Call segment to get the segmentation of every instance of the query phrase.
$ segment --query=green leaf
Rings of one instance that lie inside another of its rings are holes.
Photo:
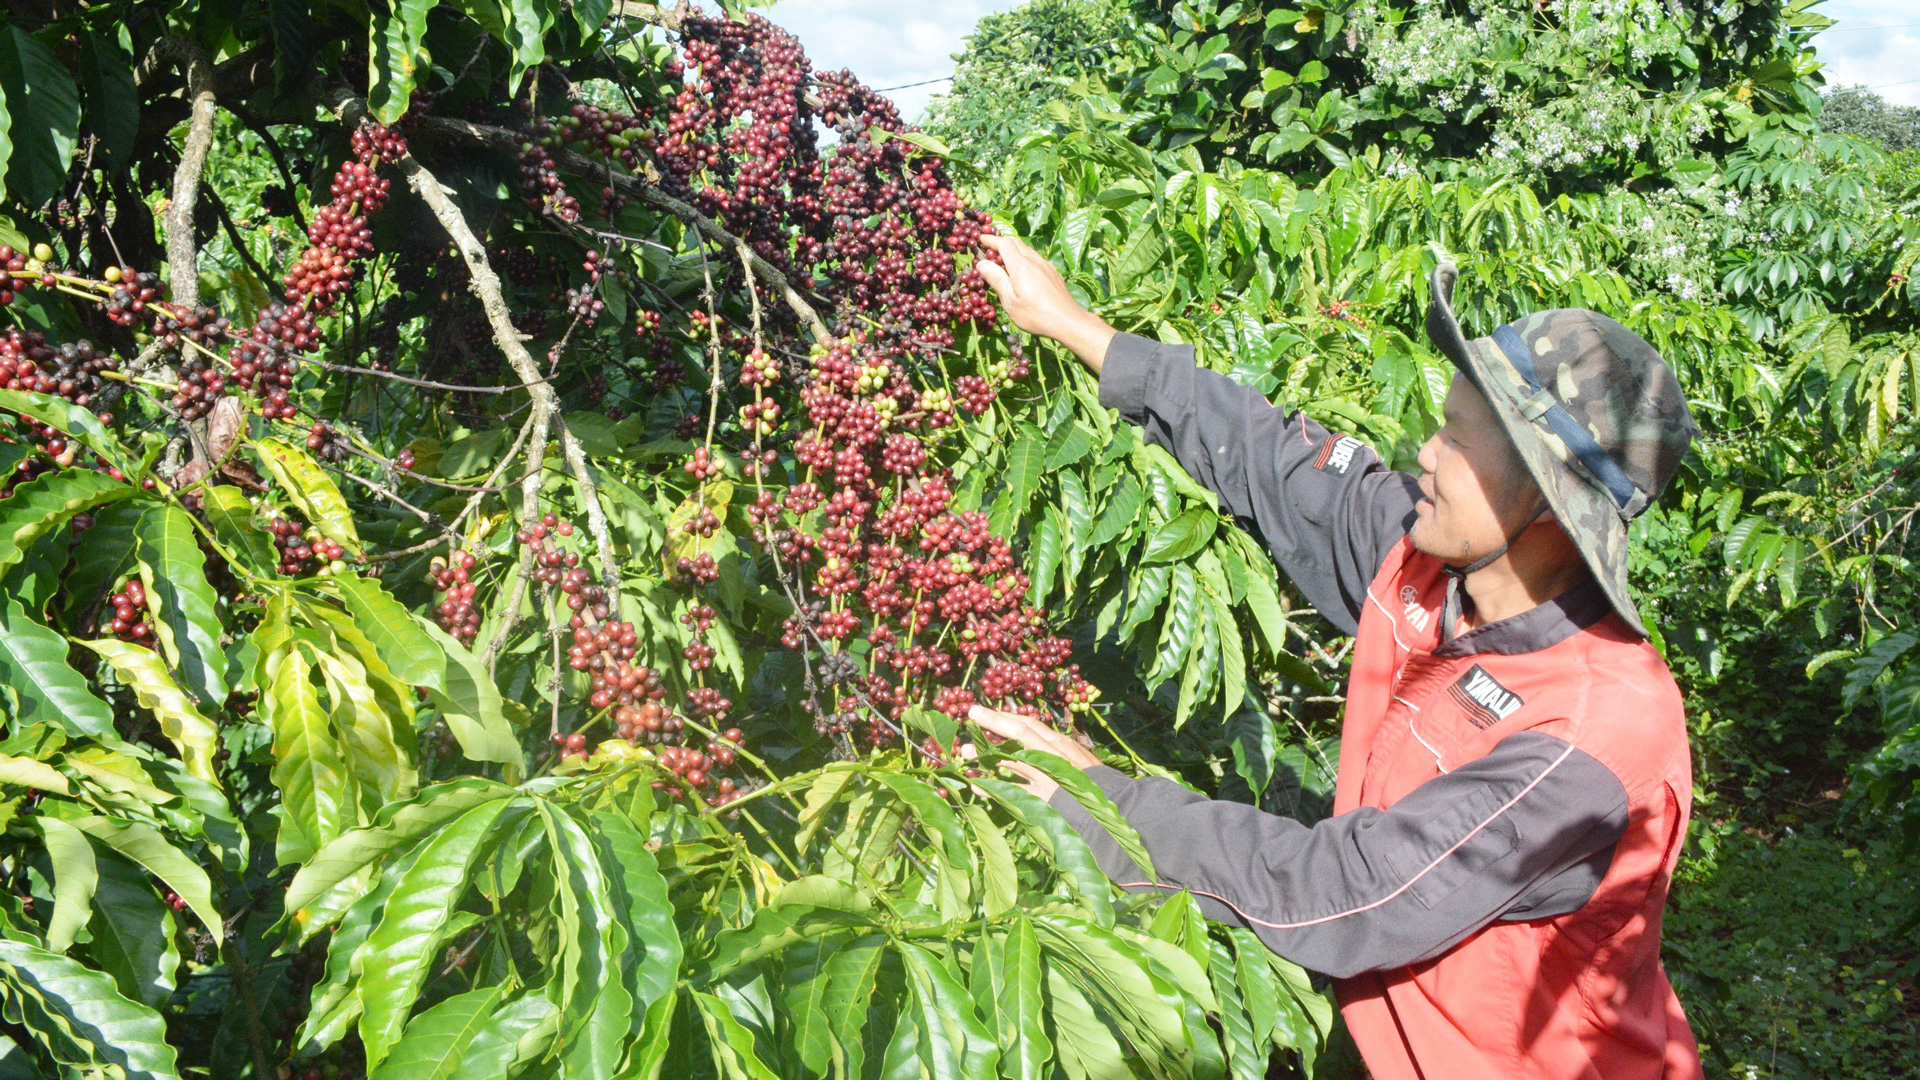
[[[834,938],[823,942],[803,943],[789,951],[782,966],[783,981],[781,1002],[792,1023],[792,1046],[801,1064],[814,1075],[826,1077],[841,1054],[833,1034],[834,1017],[827,1011],[826,1000],[830,981],[826,974],[826,965],[836,954],[843,940]]]
[[[1079,987],[1060,968],[1044,967],[1053,1042],[1062,1071],[1072,1080],[1108,1080],[1136,1075],[1109,1025],[1095,1010]]]
[[[697,969],[693,982],[706,984],[719,980],[736,969],[773,955],[800,941],[814,939],[836,931],[868,928],[873,924],[865,917],[844,910],[794,905],[758,909],[745,927],[723,930],[714,937],[712,951]]]
[[[0,389],[0,410],[26,416],[55,428],[73,438],[130,477],[137,477],[143,472],[133,465],[118,440],[101,424],[93,411],[62,398],[44,394]],[[0,50],[4,50],[5,35],[0,33]]]
[[[506,718],[500,692],[478,657],[435,625],[416,615],[415,624],[440,646],[446,661],[437,688],[429,683],[429,695],[469,759],[519,765],[522,759],[519,744]]]
[[[1154,1075],[1182,1077],[1195,1076],[1196,1057],[1179,993],[1169,981],[1141,962],[1142,951],[1103,927],[1039,915],[1034,920],[1049,965],[1062,965],[1087,987],[1099,990],[1104,1006],[1113,1011]],[[1214,1037],[1202,1021],[1200,1032],[1191,1033],[1210,1040]]]
[[[1075,420],[1061,426],[1049,441],[1044,468],[1049,472],[1056,472],[1079,461],[1091,451],[1094,441],[1093,434],[1082,424]]]
[[[1090,547],[1101,547],[1111,542],[1132,528],[1144,503],[1144,494],[1138,480],[1131,475],[1123,476],[1107,500],[1107,506],[1085,542]]]
[[[384,678],[338,646],[331,648],[311,648],[311,655],[322,674],[331,702],[334,728],[346,753],[348,766],[359,786],[370,794],[376,805],[411,795],[419,776],[413,762],[415,751],[412,712],[400,694],[405,691],[392,685],[383,685],[384,694],[374,688]]]
[[[178,849],[155,828],[142,822],[94,815],[71,817],[70,824],[145,869],[180,897],[217,939],[224,933],[224,924],[213,899],[210,878],[198,863]]]
[[[495,984],[452,996],[421,1013],[408,1023],[400,1040],[384,1060],[369,1073],[369,1080],[448,1080],[453,1077],[471,1075],[463,1070],[464,1058],[474,1039],[489,1025],[495,1008],[507,989],[506,984]]]
[[[433,625],[415,617],[373,580],[351,575],[332,578],[331,588],[342,600],[357,627],[372,643],[381,660],[404,682],[426,688],[469,760],[517,763],[522,759],[519,744],[505,716],[497,687],[471,652]]]
[[[158,654],[146,647],[116,639],[82,640],[83,645],[97,653],[107,662],[123,684],[132,689],[140,705],[152,713],[159,722],[163,734],[174,744],[188,773],[218,787],[219,781],[214,759],[219,749],[218,727],[202,713],[174,681]]]
[[[1131,638],[1135,630],[1146,623],[1166,598],[1170,589],[1174,566],[1162,564],[1143,567],[1131,580],[1132,592],[1125,617],[1115,632],[1120,640],[1125,641]]]
[[[1047,441],[1043,433],[1031,424],[1021,423],[1016,430],[1014,445],[1008,450],[1005,480],[1016,512],[1023,512],[1044,475]]]
[[[57,195],[68,173],[79,131],[80,109],[78,89],[66,66],[53,51],[26,33],[19,25],[13,25],[0,32],[0,87],[4,88],[11,140],[10,152],[5,161],[5,193],[29,209],[37,209]]]
[[[1018,898],[1019,881],[1017,868],[1011,848],[985,808],[974,802],[963,804],[962,810],[970,827],[976,862],[981,878],[982,912],[989,918],[996,917],[1012,909]]]
[[[75,625],[81,614],[101,599],[107,588],[132,566],[135,543],[134,530],[147,504],[143,501],[129,500],[107,504],[96,513],[93,527],[81,534],[73,546],[71,566],[63,583],[67,598],[62,609],[69,625]]]
[[[799,828],[796,833],[794,843],[795,850],[803,854],[808,850],[813,836],[823,823],[825,811],[833,804],[860,772],[858,766],[848,763],[835,763],[818,770],[817,777],[810,786],[799,817]]]
[[[690,997],[702,1019],[722,1075],[727,1080],[782,1080],[760,1058],[755,1047],[753,1034],[735,1019],[725,1003],[713,995],[692,990]]]
[[[1185,511],[1155,531],[1149,540],[1142,561],[1149,564],[1184,560],[1201,550],[1212,538],[1218,522],[1218,515],[1209,509],[1196,507]]]
[[[176,943],[177,925],[173,914],[141,868],[117,854],[103,853],[97,860],[98,878],[86,952],[91,961],[111,975],[125,997],[157,1009],[172,995],[181,959]]]
[[[1072,826],[1046,803],[1017,785],[982,775],[972,781],[1005,808],[1048,854],[1071,883],[1083,906],[1100,925],[1112,925],[1111,883],[1099,867],[1090,849]]]
[[[511,800],[493,800],[471,809],[424,844],[419,857],[401,879],[366,944],[360,993],[362,1012],[358,1026],[370,1069],[379,1065],[401,1035],[406,1019],[438,955],[438,940],[461,897],[467,892],[472,863],[493,825]]]
[[[518,1074],[521,1067],[544,1055],[558,1030],[559,1012],[547,998],[543,989],[537,987],[499,1007],[472,1039],[461,1063],[460,1080],[505,1080]]]
[[[303,862],[354,822],[357,799],[342,749],[334,737],[311,677],[311,666],[298,648],[290,644],[268,651],[263,647],[262,665],[264,674],[260,700],[262,718],[273,734],[273,781],[281,794],[276,854],[281,865]]]
[[[665,880],[644,837],[627,818],[607,810],[593,810],[589,819],[604,858],[617,872],[611,875],[617,907],[631,931],[630,947],[640,953],[635,969],[634,996],[637,1010],[643,1012],[672,993],[680,975],[683,947]]]
[[[351,829],[325,844],[300,868],[287,890],[284,905],[303,940],[338,919],[371,884],[359,880],[370,866],[393,852],[412,845],[478,805],[511,796],[512,789],[483,777],[463,777],[424,788],[409,800],[383,807],[372,825]]]
[[[344,1038],[362,1010],[364,947],[385,907],[427,846],[423,844],[406,850],[382,867],[370,892],[349,908],[327,943],[325,974],[310,993],[310,1006],[294,1041],[306,1052],[312,1053]]]
[[[40,832],[53,872],[53,908],[46,930],[45,947],[55,953],[65,953],[90,918],[99,878],[93,847],[84,833],[56,817],[41,814],[32,820]]]
[[[914,818],[931,834],[938,839],[947,865],[959,873],[966,874],[971,868],[971,855],[966,833],[951,805],[937,795],[931,786],[911,776],[877,769],[868,775],[891,792],[911,809]]]
[[[913,1007],[918,1011],[919,1047],[922,1062],[931,1080],[992,1080],[997,1074],[999,1048],[991,1030],[980,1019],[970,994],[943,963],[923,948],[901,940],[895,947],[902,959]]]
[[[94,695],[86,680],[67,663],[69,647],[66,639],[27,615],[16,598],[0,600],[0,685],[13,700],[12,717],[19,726],[48,723],[73,735],[109,739],[116,738],[113,717],[106,703]]]
[[[424,41],[427,16],[438,4],[438,0],[388,0],[370,9],[369,89],[367,102],[375,118],[382,124],[393,124],[407,111],[415,87],[417,66],[425,57]]]
[[[250,502],[244,492],[232,485],[209,485],[201,489],[202,506],[207,519],[220,542],[244,557],[255,572],[273,572],[280,562],[272,539],[260,525]]]
[[[1056,781],[1097,822],[1110,833],[1126,855],[1132,858],[1149,877],[1154,877],[1152,861],[1134,828],[1095,782],[1082,769],[1072,765],[1063,758],[1042,750],[1024,748],[1015,752],[1011,756],[1038,769]]]
[[[1210,960],[1207,969],[1218,1004],[1216,1012],[1224,1035],[1228,1058],[1234,1080],[1262,1080],[1266,1076],[1271,1052],[1266,1028],[1256,1029],[1249,1017],[1248,1002],[1244,1001],[1234,977],[1235,965],[1233,955],[1222,942],[1203,938],[1201,943],[1208,949]]]
[[[1058,511],[1048,511],[1032,532],[1029,549],[1030,588],[1027,593],[1028,602],[1036,606],[1044,606],[1054,589],[1055,575],[1063,554],[1064,532]]]
[[[0,571],[17,563],[24,557],[26,549],[82,511],[132,495],[137,490],[132,486],[88,469],[67,469],[36,477],[16,486],[10,496],[0,500]]]
[[[1254,624],[1269,657],[1284,653],[1288,619],[1270,575],[1270,564],[1266,556],[1258,551],[1257,546],[1237,530],[1229,530],[1234,545],[1244,560],[1246,571],[1242,577],[1245,587],[1244,605],[1254,618]],[[1232,556],[1222,551],[1221,556],[1223,563]]]
[[[571,7],[578,24],[580,44],[587,44],[593,41],[597,32],[606,21],[612,9],[612,0],[575,0]]]
[[[153,615],[151,621],[161,647],[179,673],[181,681],[207,707],[222,707],[229,694],[225,652],[220,643],[222,628],[217,612],[217,596],[209,580],[191,516],[177,506],[155,503],[145,511],[135,526],[136,550]]]
[[[43,1037],[84,1047],[95,1064],[119,1068],[129,1080],[177,1080],[175,1050],[167,1043],[164,1023],[158,1013],[121,995],[110,977],[57,954],[25,942],[0,938],[0,984],[24,1015],[26,1027]]]
[[[0,754],[0,783],[37,790],[46,793],[69,795],[73,791],[66,776],[49,764],[35,759],[5,754]]]
[[[860,937],[834,952],[827,962],[823,977],[826,981],[823,1003],[837,1051],[838,1077],[861,1078],[865,1059],[865,1030],[869,1024],[871,1000],[874,995],[882,962],[885,957],[884,938],[876,935]]]
[[[1162,625],[1153,668],[1149,676],[1150,686],[1164,680],[1170,673],[1181,671],[1199,636],[1199,619],[1201,593],[1196,574],[1188,563],[1175,563],[1173,567],[1171,598]]]
[[[140,109],[138,91],[133,78],[133,55],[114,27],[97,29],[82,34],[79,63],[84,98],[85,127],[99,142],[99,153],[105,161],[116,164],[125,163],[134,149],[139,132]]]
[[[253,444],[263,465],[311,525],[356,557],[362,552],[350,509],[335,483],[308,454],[278,439],[264,438]],[[414,0],[430,6],[434,0]],[[400,108],[405,109],[405,98],[403,94]]]
[[[566,1041],[561,1060],[563,1076],[597,1080],[615,1073],[636,1012],[623,969],[628,939],[622,922],[614,913],[608,880],[593,844],[580,824],[553,804],[543,801],[536,804],[554,859],[560,931],[558,1002],[561,1006],[561,1030]]]
[[[974,953],[971,987],[975,1003],[991,1028],[1001,1051],[1001,1072],[1012,1080],[1041,1080],[1054,1049],[1045,1032],[1045,1003],[1042,989],[1043,971],[1037,938],[1030,920],[1020,916],[1009,923],[1005,935],[983,935]]]
[[[552,6],[544,0],[454,0],[457,5],[508,47],[512,59],[507,92],[516,93],[526,72],[539,65],[546,58],[545,35],[553,22]]]

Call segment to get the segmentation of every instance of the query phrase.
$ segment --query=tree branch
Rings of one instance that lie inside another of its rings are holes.
[[[531,396],[531,432],[525,468],[522,477],[522,520],[530,524],[540,519],[540,493],[547,444],[557,399],[511,322],[498,278],[487,259],[485,249],[444,187],[410,152],[399,163],[410,184],[451,237],[469,272],[468,286],[482,305],[497,344]],[[515,571],[515,589],[501,621],[483,654],[491,659],[519,619],[519,600],[533,556],[530,547],[524,551]],[[356,99],[341,111],[352,119],[353,112],[364,112],[364,104]]]
[[[699,235],[725,249],[735,249],[743,241],[691,205],[639,177],[612,170],[568,150],[555,154],[556,163],[575,173],[595,176],[690,225]],[[833,337],[823,320],[782,271],[754,252],[748,261],[753,273],[776,290],[817,341],[830,342]],[[495,149],[516,154],[525,137],[510,129],[444,117],[423,117],[418,125],[424,131],[454,134]]]
[[[163,218],[170,273],[170,298],[190,310],[199,304],[197,250],[194,232],[194,209],[204,165],[212,143],[215,106],[213,73],[205,53],[196,43],[170,36],[157,43],[150,58],[169,58],[184,67],[191,112],[191,123],[173,180],[170,204]]]
[[[561,418],[558,423],[561,447],[578,486],[581,500],[584,504],[588,530],[596,545],[604,585],[610,604],[617,595],[620,579],[618,564],[614,556],[609,526],[581,446]]]

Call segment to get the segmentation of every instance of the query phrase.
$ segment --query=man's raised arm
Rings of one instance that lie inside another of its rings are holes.
[[[1333,434],[1300,413],[1284,415],[1258,392],[1196,365],[1192,347],[1165,345],[1117,331],[1073,300],[1055,268],[1030,247],[1012,237],[986,236],[981,241],[1001,255],[1004,265],[983,261],[978,265],[1011,319],[1024,330],[1062,342],[1100,375],[1100,401],[1142,427],[1148,440],[1169,450],[1192,476],[1220,497],[1223,508],[1262,539],[1285,573],[1332,623],[1348,632],[1355,630],[1367,587],[1385,554],[1411,527],[1419,491],[1414,477],[1387,469],[1372,450],[1353,437]]]

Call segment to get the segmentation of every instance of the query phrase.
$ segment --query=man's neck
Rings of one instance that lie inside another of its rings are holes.
[[[1502,557],[1465,577],[1463,587],[1471,604],[1465,616],[1470,626],[1479,626],[1513,617],[1562,595],[1587,581],[1592,575],[1578,551],[1556,522],[1544,521],[1529,529]]]

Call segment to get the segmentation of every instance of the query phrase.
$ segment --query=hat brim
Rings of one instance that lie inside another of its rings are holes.
[[[1468,340],[1461,331],[1450,302],[1457,270],[1452,263],[1442,263],[1433,270],[1426,328],[1430,339],[1489,401],[1495,416],[1558,521],[1600,583],[1611,604],[1636,635],[1648,636],[1629,589],[1627,523],[1621,518],[1609,495],[1586,481],[1554,453],[1537,426],[1526,418],[1519,405],[1532,391],[1491,338]]]

